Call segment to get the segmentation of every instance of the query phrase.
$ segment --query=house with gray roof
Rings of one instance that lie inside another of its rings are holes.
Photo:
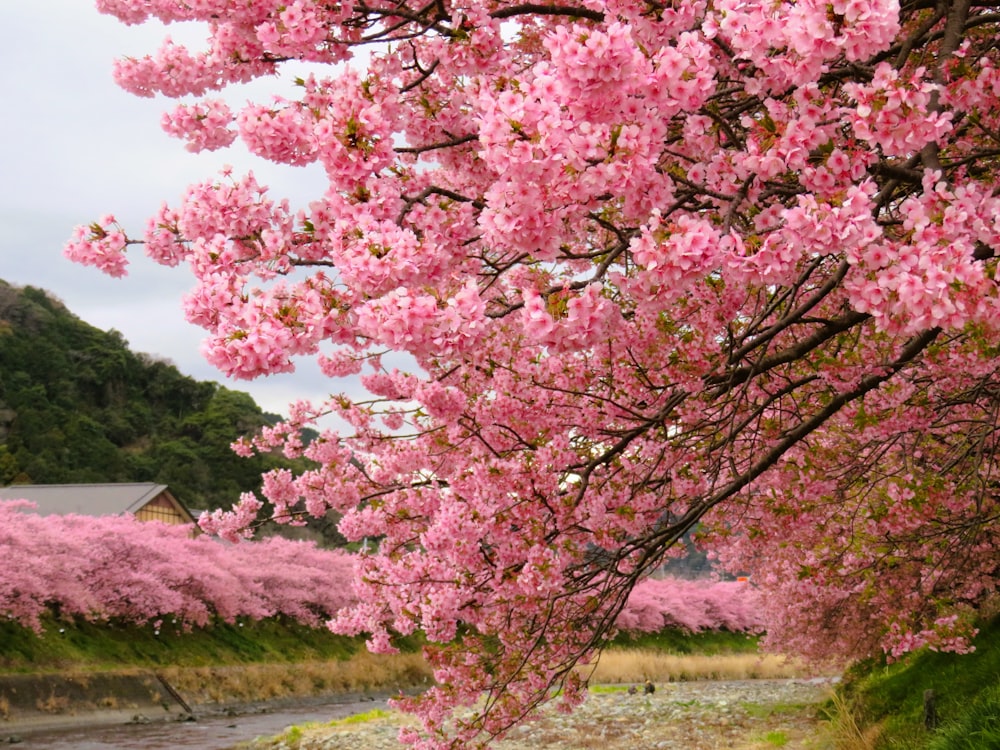
[[[131,514],[141,521],[158,521],[170,524],[195,524],[195,519],[191,512],[171,493],[166,485],[151,483],[108,483],[104,484],[14,485],[0,488],[0,500],[24,499],[35,503],[37,508],[31,511],[41,515],[69,515],[102,516]]]

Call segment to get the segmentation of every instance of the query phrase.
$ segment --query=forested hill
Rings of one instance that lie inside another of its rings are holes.
[[[130,351],[124,338],[117,331],[104,332],[78,319],[59,302],[37,288],[16,288],[0,280],[0,484],[149,481],[167,484],[175,495],[193,508],[229,507],[242,492],[256,488],[271,458],[240,459],[231,452],[230,442],[278,416],[265,414],[248,394],[184,376],[170,363]]]

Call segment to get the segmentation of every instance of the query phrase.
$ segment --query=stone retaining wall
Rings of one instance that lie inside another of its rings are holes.
[[[150,670],[124,673],[94,673],[23,675],[0,675],[0,734],[23,731],[56,728],[84,723],[96,724],[178,719],[190,712],[182,697],[155,673]]]

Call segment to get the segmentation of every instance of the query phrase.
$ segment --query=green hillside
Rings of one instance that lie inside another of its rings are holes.
[[[14,287],[0,280],[0,484],[150,481],[169,485],[173,493],[192,508],[207,509],[230,506],[242,492],[258,488],[261,474],[280,459],[267,457],[239,458],[228,448],[232,440],[278,418],[264,413],[249,395],[211,382],[199,382],[180,373],[172,364],[144,354],[133,353],[118,331],[102,331],[82,321],[40,289]]]

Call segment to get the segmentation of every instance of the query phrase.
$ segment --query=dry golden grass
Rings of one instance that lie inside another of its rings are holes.
[[[617,684],[641,682],[648,679],[654,682],[686,681],[705,679],[731,680],[736,679],[775,679],[796,677],[804,674],[801,665],[782,656],[749,654],[679,655],[650,650],[613,649],[603,653],[589,680],[590,684]]]
[[[323,694],[391,691],[428,685],[431,680],[431,670],[419,654],[378,655],[360,651],[345,661],[250,665],[215,667],[170,667],[162,670],[162,675],[188,702],[198,704],[214,703],[220,704],[312,696]],[[588,680],[591,685],[638,683],[648,679],[658,683],[707,679],[738,679],[787,678],[803,675],[802,669],[794,662],[778,656],[749,654],[677,655],[651,650],[614,649],[605,652]]]
[[[881,732],[881,726],[877,724],[863,729],[857,721],[851,707],[839,692],[835,692],[832,696],[833,709],[832,716],[824,726],[824,733],[837,750],[873,750],[877,745]]]
[[[343,661],[248,665],[221,667],[172,667],[162,670],[163,677],[190,703],[225,703],[299,697],[330,693],[355,693],[413,687],[425,684],[431,679],[431,671],[419,654],[377,655],[362,651]]]
[[[54,691],[50,691],[49,697],[43,699],[39,698],[36,702],[36,707],[38,711],[45,713],[54,713],[58,714],[66,711],[71,703],[67,696],[56,695]]]

